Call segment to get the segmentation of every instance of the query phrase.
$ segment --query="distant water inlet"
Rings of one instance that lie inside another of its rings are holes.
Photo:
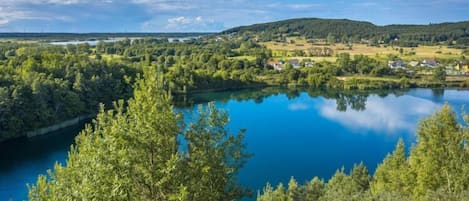
[[[426,117],[447,102],[460,114],[463,105],[469,105],[469,91],[418,89],[406,91],[359,91],[355,92],[323,91],[304,89],[264,88],[237,91],[196,94],[184,97],[175,97],[177,111],[183,113],[187,122],[191,121],[197,112],[197,104],[205,105],[209,101],[215,101],[217,107],[228,111],[230,116],[229,130],[234,133],[243,128],[247,129],[245,140],[249,152],[255,154],[240,171],[238,179],[240,183],[256,191],[261,188],[268,182],[275,184],[279,182],[287,183],[290,177],[294,176],[300,183],[317,176],[327,179],[339,168],[344,167],[349,170],[355,163],[363,162],[372,171],[394,147],[400,137],[409,145],[415,142],[415,130],[419,119]],[[30,139],[23,139],[0,145],[0,200],[11,198],[18,200],[25,199],[27,195],[26,183],[34,183],[38,174],[46,174],[46,170],[52,168],[56,161],[64,163],[73,140],[77,133],[83,128],[83,123],[57,131],[53,134]]]
[[[95,46],[101,41],[107,43],[122,41],[127,38],[123,38],[119,37],[121,38],[112,38],[104,40],[91,40],[77,41],[79,40],[68,41],[50,42],[47,44],[53,45],[57,45],[61,46],[72,45],[84,44],[86,43],[90,45],[91,46]],[[195,36],[193,37],[171,37],[167,38],[168,40],[168,42],[178,42],[190,40],[200,38],[200,36]],[[133,37],[128,39],[132,41],[136,39],[141,39],[141,37]]]

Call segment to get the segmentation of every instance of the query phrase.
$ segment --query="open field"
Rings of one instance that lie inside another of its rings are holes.
[[[309,43],[303,38],[293,37],[288,39],[288,41],[294,40],[294,43],[285,43],[270,41],[272,42],[262,42],[261,44],[272,50],[274,57],[280,58],[283,57],[294,57],[295,55],[294,51],[302,50],[306,52],[313,48],[322,48],[327,47],[332,49],[334,55],[342,53],[348,53],[351,55],[364,55],[377,57],[383,59],[387,58],[387,55],[392,54],[396,55],[405,60],[420,60],[425,58],[446,59],[456,59],[461,56],[462,50],[458,49],[449,48],[445,46],[421,46],[413,48],[402,47],[402,54],[400,51],[401,47],[395,46],[393,47],[389,46],[385,47],[382,45],[379,47],[371,46],[364,44],[352,44],[351,51],[348,46],[344,44],[338,43],[334,45],[316,44]],[[331,58],[330,58],[326,60],[336,60]]]
[[[232,59],[243,60],[247,60],[252,61],[256,60],[256,57],[252,56],[237,56],[233,57],[228,57]]]

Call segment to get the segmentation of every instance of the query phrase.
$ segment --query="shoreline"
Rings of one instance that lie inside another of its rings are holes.
[[[15,137],[3,139],[0,139],[0,144],[5,143],[9,141],[23,138],[30,139],[28,138],[33,138],[43,136],[59,130],[74,126],[86,120],[93,119],[96,115],[94,114],[84,114],[73,118],[56,123],[45,127],[39,128],[29,131],[25,132],[23,135]]]
[[[46,135],[52,132],[65,128],[76,125],[82,121],[88,119],[89,119],[96,115],[79,115],[80,116],[60,122],[49,126],[36,129],[35,130],[26,132],[26,135],[24,135],[28,138],[31,138],[39,136]]]
[[[56,123],[52,125],[36,129],[31,131],[27,131],[24,135],[12,138],[0,139],[0,144],[16,139],[21,138],[32,138],[49,134],[49,133],[65,128],[76,125],[84,120],[93,118],[96,114],[84,114],[73,118]],[[219,88],[203,89],[195,90],[185,93],[173,93],[174,96],[181,96],[197,94],[213,92],[232,91],[240,90],[245,89],[257,89],[269,87],[311,87],[308,85],[292,84],[284,85],[263,83],[263,84],[248,85],[239,87],[231,87]],[[414,82],[409,86],[404,88],[400,87],[400,89],[414,89],[418,88],[427,89],[450,89],[465,90],[469,90],[469,87],[461,87],[460,83],[456,82],[452,82],[438,83],[438,85],[434,85],[435,83],[429,85],[423,86],[418,83]],[[372,90],[370,89],[346,89],[342,88],[341,90],[347,91],[352,90]],[[320,89],[322,87],[312,87]],[[341,80],[342,84],[346,81]],[[384,91],[387,88],[383,88]]]

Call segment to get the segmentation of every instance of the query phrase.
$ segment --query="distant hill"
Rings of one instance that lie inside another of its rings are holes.
[[[381,26],[375,25],[369,22],[344,19],[330,19],[308,18],[302,18],[298,19],[292,19],[273,22],[237,27],[221,32],[227,34],[235,33],[249,35],[255,35],[264,41],[275,40],[279,40],[283,36],[304,36],[309,39],[320,38],[326,38],[330,33],[338,42],[344,40],[362,40],[360,39],[381,41],[387,43],[397,39],[409,43],[431,43],[453,41],[457,41],[460,43],[469,43],[469,21],[423,25],[393,25]]]

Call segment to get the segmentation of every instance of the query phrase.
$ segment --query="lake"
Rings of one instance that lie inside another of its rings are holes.
[[[112,38],[104,40],[85,40],[81,41],[77,40],[70,41],[50,42],[46,44],[62,46],[71,45],[75,45],[87,43],[91,46],[95,46],[97,45],[99,41],[104,41],[102,42],[108,43],[122,41],[127,38],[124,37],[121,37],[117,38]],[[177,41],[179,42],[191,40],[200,38],[202,36],[194,36],[190,37],[171,37],[167,38],[168,42],[173,42]],[[132,41],[136,39],[141,39],[141,37],[131,37],[133,38],[128,38]]]
[[[415,142],[415,130],[419,119],[429,115],[448,101],[460,114],[462,106],[469,104],[469,90],[413,89],[406,91],[387,91],[353,92],[323,91],[303,89],[264,88],[236,91],[198,94],[185,97],[177,97],[177,110],[183,112],[186,120],[190,121],[199,104],[206,105],[208,101],[215,101],[217,107],[228,111],[230,115],[229,129],[234,133],[243,128],[248,129],[245,138],[248,151],[254,154],[240,172],[239,181],[256,192],[268,182],[275,184],[282,182],[286,183],[292,175],[301,183],[316,176],[328,179],[339,168],[344,167],[348,170],[356,163],[363,162],[373,172],[376,167],[389,152],[393,150],[399,138],[403,139],[408,146]],[[84,125],[81,124],[49,135],[31,139],[20,139],[0,145],[0,199],[11,198],[18,201],[27,197],[26,183],[34,183],[38,174],[45,174],[47,169],[51,169],[56,161],[64,162],[74,137]]]

